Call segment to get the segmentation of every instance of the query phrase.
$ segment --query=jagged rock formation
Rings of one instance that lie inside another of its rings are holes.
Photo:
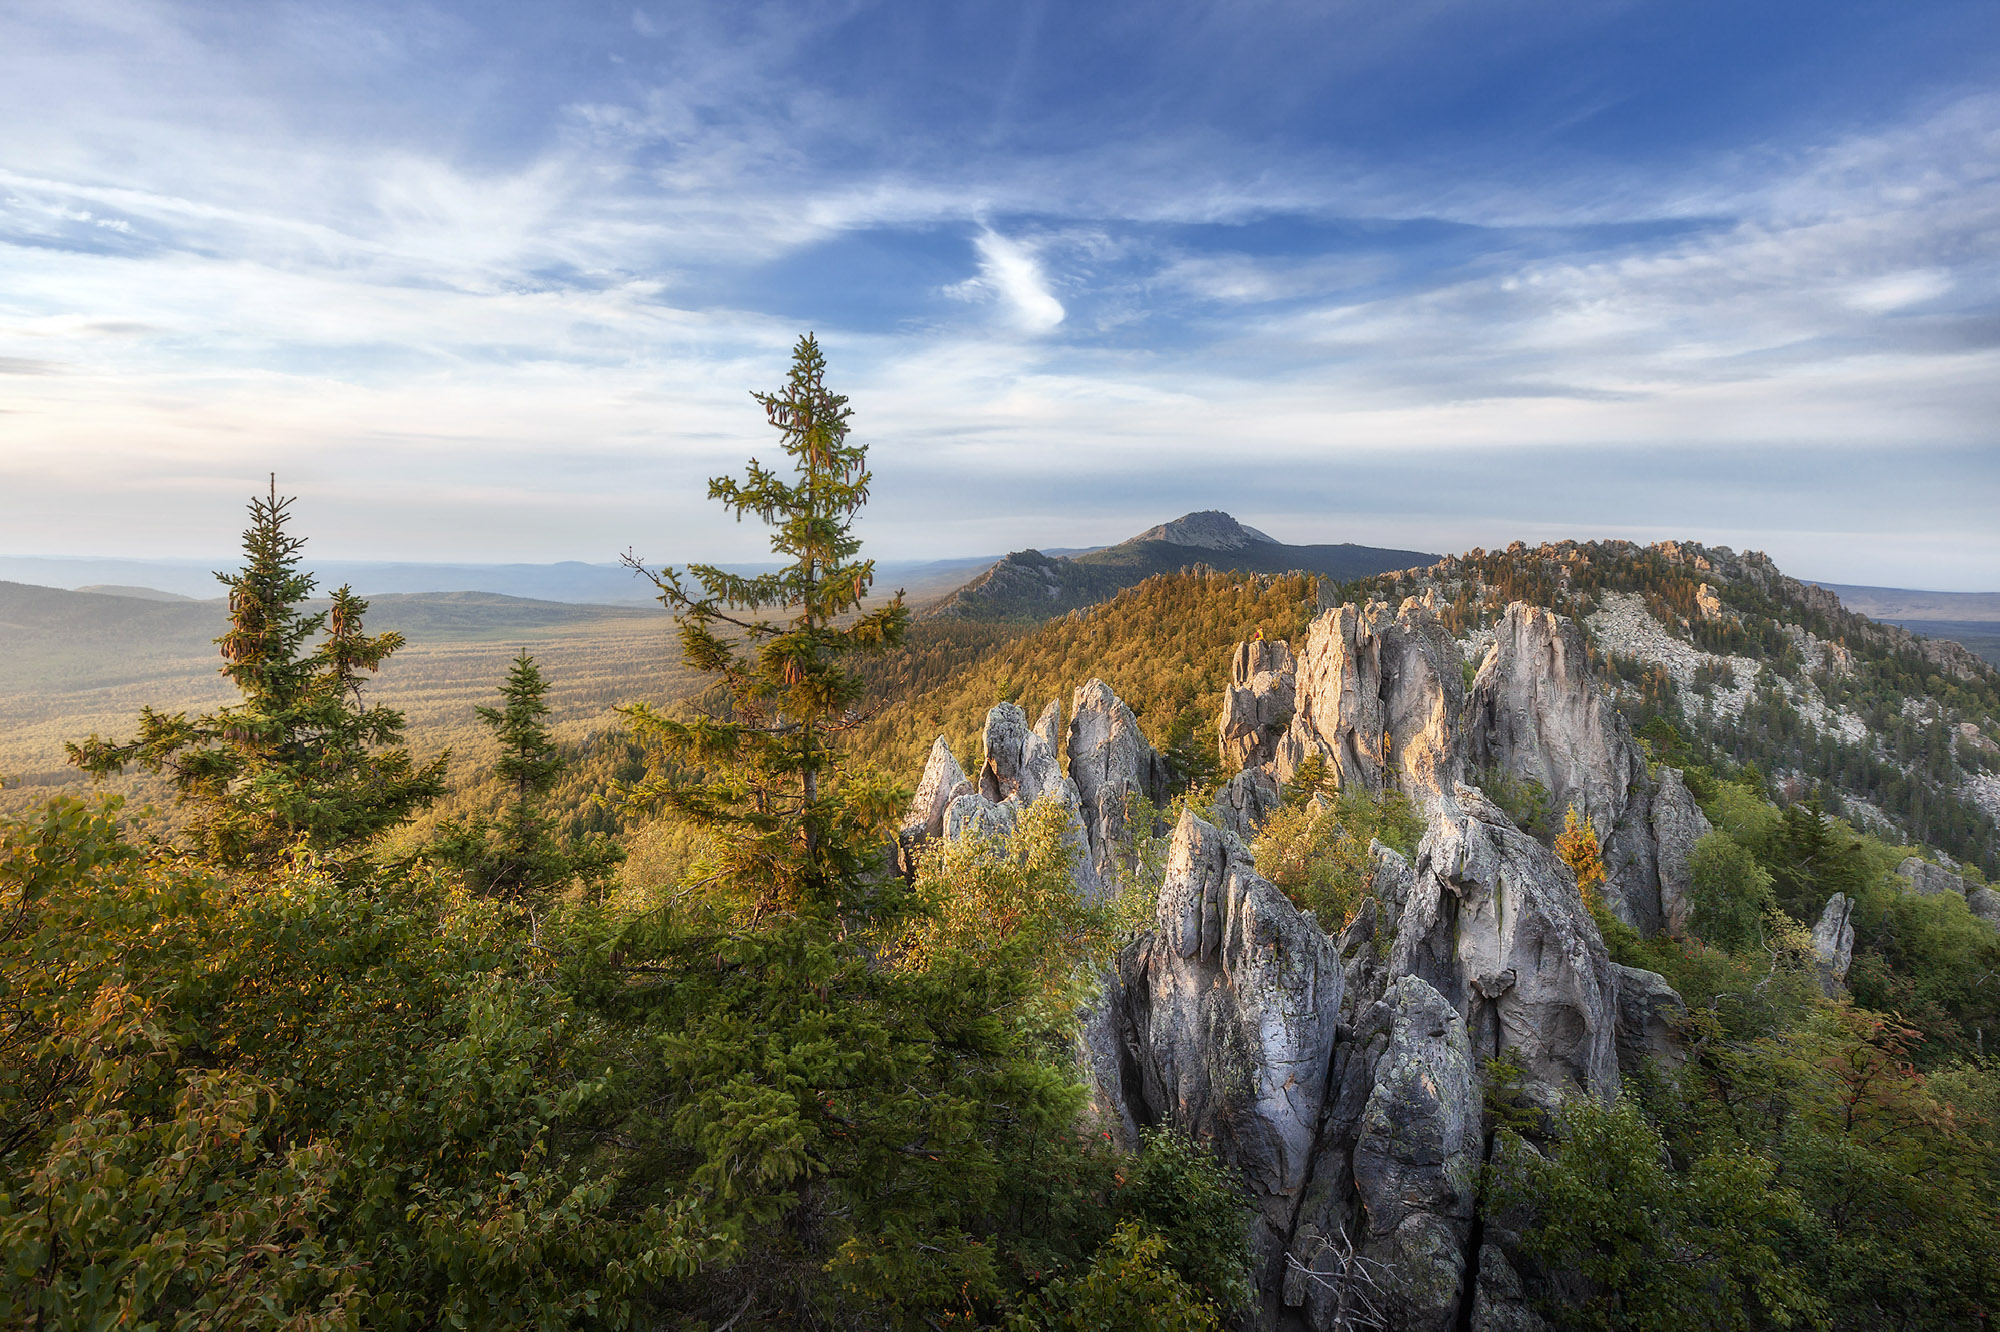
[[[1679,1035],[1679,1024],[1686,1014],[1685,1002],[1664,978],[1655,972],[1611,964],[1617,1005],[1616,1036],[1617,1058],[1622,1076],[1635,1074],[1647,1059],[1666,1066],[1678,1066],[1685,1058]]]
[[[1392,615],[1385,603],[1330,608],[1313,620],[1304,649],[1293,660],[1286,644],[1256,642],[1239,645],[1219,727],[1223,751],[1246,765],[1217,798],[1216,816],[1245,839],[1276,802],[1266,791],[1293,778],[1303,763],[1316,756],[1341,787],[1400,791],[1422,807],[1435,806],[1470,772],[1493,771],[1547,791],[1555,826],[1571,804],[1590,821],[1599,838],[1608,875],[1606,902],[1621,919],[1647,934],[1686,926],[1692,848],[1711,828],[1675,769],[1649,772],[1643,752],[1596,678],[1580,631],[1570,619],[1521,603],[1511,604],[1493,628],[1469,694],[1463,685],[1461,648],[1442,625],[1431,602],[1408,597]],[[1288,662],[1293,686],[1288,709],[1282,691]],[[1287,711],[1283,734],[1270,741]]]
[[[1107,1006],[1123,1040],[1119,1086],[1103,1090],[1100,1099],[1126,1108],[1140,1123],[1172,1122],[1199,1140],[1210,1142],[1245,1177],[1258,1208],[1256,1246],[1268,1272],[1289,1238],[1291,1216],[1310,1169],[1343,992],[1343,975],[1329,939],[1276,889],[1256,875],[1239,843],[1187,813],[1177,826],[1152,933],[1125,950]]]
[[[1131,846],[1133,830],[1127,824],[1138,800],[1156,806],[1166,802],[1170,777],[1165,761],[1145,738],[1130,710],[1101,680],[1094,679],[1074,691],[1071,707],[1072,717],[1066,738],[1070,777],[1078,793],[1094,873],[1105,884],[1117,881],[1119,849]]]
[[[1445,1329],[1453,1325],[1463,1276],[1463,1252],[1476,1206],[1476,1175],[1484,1154],[1480,1106],[1468,1033],[1460,1014],[1422,979],[1403,975],[1379,1002],[1390,1031],[1362,1117],[1352,1155],[1354,1180],[1365,1222],[1364,1252],[1385,1266],[1388,1305],[1401,1313],[1404,1327]]]
[[[1525,1067],[1529,1097],[1553,1108],[1568,1089],[1579,1088],[1606,1098],[1616,1095],[1619,1080],[1614,1031],[1618,1002],[1609,957],[1569,870],[1546,848],[1514,827],[1502,812],[1474,788],[1458,786],[1453,799],[1442,804],[1417,852],[1414,877],[1396,929],[1389,975],[1419,974],[1453,1001],[1466,1018],[1476,1051],[1483,1057],[1508,1051]]]
[[[1569,868],[1465,779],[1475,726],[1490,763],[1545,782],[1644,844],[1644,866],[1667,863],[1683,900],[1687,853],[1708,827],[1677,777],[1654,787],[1637,748],[1599,695],[1573,625],[1521,611],[1487,652],[1469,700],[1458,647],[1426,602],[1334,608],[1319,616],[1295,661],[1284,644],[1245,644],[1237,653],[1222,731],[1252,763],[1222,787],[1214,825],[1188,813],[1177,824],[1151,932],[1125,948],[1083,1030],[1080,1050],[1098,1120],[1123,1143],[1145,1126],[1167,1122],[1212,1145],[1245,1178],[1255,1205],[1256,1329],[1333,1328],[1363,1293],[1397,1329],[1536,1328],[1508,1254],[1475,1224],[1479,1167],[1492,1151],[1480,1093],[1483,1061],[1500,1054],[1523,1071],[1518,1093],[1546,1113],[1575,1095],[1610,1099],[1641,1059],[1676,1060],[1680,1000],[1657,974],[1613,966]],[[1125,800],[1165,775],[1124,705],[1095,681],[1075,693],[1064,738],[1068,776],[1053,761],[1059,715],[1032,729],[1011,704],[992,710],[976,794],[962,794],[946,809],[946,831],[960,805],[1005,812],[1039,791],[1074,791],[1087,892],[1114,873]],[[1281,780],[1317,754],[1343,786],[1409,794],[1429,824],[1413,858],[1376,845],[1370,894],[1336,941],[1257,872],[1247,842],[1279,797]],[[908,825],[924,828],[955,767],[936,746]],[[1653,917],[1663,918],[1658,877],[1647,880]]]
[[[1258,639],[1240,644],[1234,654],[1219,727],[1219,752],[1224,762],[1240,769],[1262,766],[1273,758],[1293,714],[1296,691],[1296,661],[1284,641]]]
[[[1623,719],[1594,681],[1581,631],[1569,619],[1517,601],[1494,627],[1495,642],[1481,665],[1467,703],[1465,724],[1470,764],[1537,782],[1549,792],[1551,809],[1558,815],[1572,806],[1595,826],[1608,877],[1606,901],[1618,916],[1648,934],[1663,925],[1655,837],[1650,825],[1649,781],[1644,758]]]
[[[1094,679],[1074,692],[1067,728],[1060,702],[1050,701],[1032,727],[1018,704],[1000,703],[989,711],[984,729],[982,761],[970,779],[963,773],[944,736],[934,740],[916,795],[898,833],[899,867],[912,876],[921,847],[936,838],[955,838],[976,832],[995,836],[1011,832],[1020,813],[1040,798],[1053,797],[1069,809],[1071,843],[1078,853],[1077,882],[1088,897],[1099,898],[1116,890],[1120,855],[1136,831],[1127,825],[1132,796],[1157,805],[1165,801],[1168,775],[1164,759],[1145,739],[1129,709],[1103,682]]]
[[[1524,1095],[1551,1111],[1568,1095],[1616,1096],[1621,1048],[1668,1058],[1679,1001],[1656,975],[1614,970],[1567,868],[1474,789],[1460,785],[1437,800],[1430,829],[1413,863],[1381,847],[1371,896],[1337,943],[1258,875],[1240,841],[1188,814],[1178,824],[1153,932],[1127,949],[1087,1027],[1085,1045],[1099,1114],[1122,1135],[1164,1120],[1208,1141],[1250,1181],[1258,1209],[1259,1327],[1330,1327],[1361,1266],[1384,1274],[1372,1297],[1400,1328],[1455,1328],[1481,1259],[1470,1251],[1478,1165],[1485,1156],[1478,1062],[1503,1052],[1525,1070]]]
[[[1319,757],[1339,784],[1378,792],[1397,785],[1414,796],[1446,792],[1462,772],[1463,755],[1455,739],[1464,690],[1456,645],[1429,608],[1411,598],[1391,617],[1384,605],[1344,606],[1321,614],[1313,622],[1296,668],[1294,715],[1271,760],[1278,780],[1288,782],[1308,758]]]
[[[1851,920],[1854,904],[1845,894],[1835,893],[1828,901],[1812,932],[1812,944],[1816,958],[1817,980],[1824,994],[1831,998],[1842,991],[1850,965],[1855,934]]]
[[[917,791],[899,834],[899,845],[910,850],[943,835],[946,814],[953,801],[974,790],[943,737],[939,737],[932,746]]]
[[[1211,809],[1219,824],[1246,842],[1252,841],[1266,817],[1282,805],[1282,791],[1276,779],[1266,768],[1252,767],[1244,770],[1228,780],[1218,790]]]

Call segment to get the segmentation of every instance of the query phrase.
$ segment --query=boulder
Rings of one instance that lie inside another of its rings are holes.
[[[1572,805],[1591,822],[1598,835],[1607,872],[1606,904],[1625,922],[1650,935],[1661,927],[1660,893],[1648,799],[1650,784],[1643,754],[1592,673],[1582,633],[1571,619],[1516,601],[1494,626],[1494,643],[1481,664],[1466,705],[1466,748],[1471,764],[1537,782],[1548,791],[1557,820]]]
[[[1616,1020],[1616,1050],[1621,1075],[1634,1075],[1648,1058],[1663,1066],[1676,1067],[1685,1061],[1685,1052],[1678,1035],[1678,1023],[1687,1013],[1683,999],[1660,974],[1613,963],[1611,967],[1617,999]]]
[[[1121,862],[1136,830],[1128,827],[1129,817],[1139,800],[1158,807],[1166,801],[1170,777],[1164,760],[1144,736],[1130,710],[1102,680],[1094,679],[1074,691],[1067,737],[1069,777],[1077,793],[1082,823],[1087,835],[1092,868],[1098,880],[1108,886],[1121,879]]]
[[[1661,923],[1667,932],[1678,937],[1685,932],[1692,908],[1692,881],[1691,860],[1695,844],[1714,829],[1688,789],[1679,770],[1662,765],[1651,801],[1650,817],[1656,848]]]
[[[1817,978],[1823,992],[1830,998],[1842,991],[1850,965],[1855,933],[1851,920],[1854,902],[1844,894],[1835,893],[1827,902],[1812,932],[1812,945],[1815,953]]]
[[[1353,1176],[1365,1221],[1364,1254],[1383,1264],[1383,1305],[1393,1327],[1440,1332],[1455,1326],[1465,1266],[1465,1246],[1475,1208],[1482,1143],[1481,1106],[1465,1024],[1454,1006],[1420,978],[1405,975],[1392,983],[1382,1002],[1391,1013],[1389,1041],[1378,1062],[1353,1152]]]
[[[1296,662],[1288,645],[1280,640],[1255,639],[1238,644],[1232,659],[1230,681],[1225,690],[1219,726],[1219,749],[1226,768],[1247,769],[1270,762],[1294,712],[1296,688]]]

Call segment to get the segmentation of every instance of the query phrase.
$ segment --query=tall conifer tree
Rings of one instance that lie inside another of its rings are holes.
[[[844,770],[834,740],[854,723],[865,685],[851,658],[856,651],[900,642],[909,619],[900,594],[872,610],[860,610],[875,577],[873,560],[861,560],[852,521],[869,496],[865,445],[849,444],[849,400],[826,389],[824,357],[810,333],[796,344],[788,382],[774,393],[754,393],[791,464],[789,477],[752,459],[745,478],[713,477],[708,492],[741,518],[753,514],[771,527],[770,549],[784,562],[779,570],[750,578],[704,563],[652,573],[630,555],[626,561],[652,579],[678,620],[685,659],[692,668],[718,676],[728,703],[714,715],[680,719],[641,705],[625,709],[636,730],[660,742],[683,767],[627,788],[627,803],[640,808],[667,808],[716,833],[710,877],[739,891],[760,910],[840,910],[900,805],[900,788],[878,776]]]
[[[217,642],[226,675],[242,695],[239,704],[195,717],[143,709],[136,738],[114,743],[96,736],[67,747],[71,762],[97,775],[115,773],[131,765],[170,775],[188,817],[183,834],[197,854],[223,868],[265,867],[296,851],[352,860],[378,834],[405,821],[443,794],[447,754],[419,766],[401,746],[405,722],[402,712],[365,701],[362,679],[404,644],[400,633],[368,635],[362,627],[368,604],[343,585],[326,611],[305,610],[316,581],[300,567],[304,539],[286,532],[292,498],[277,496],[274,477],[268,496],[252,498],[241,570],[216,576],[229,590],[229,627]],[[312,652],[305,648],[323,630],[326,637]]]

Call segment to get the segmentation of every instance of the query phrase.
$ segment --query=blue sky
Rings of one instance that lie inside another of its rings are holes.
[[[747,390],[776,385],[798,332],[816,330],[878,472],[865,530],[875,551],[899,559],[1115,540],[1189,508],[1224,507],[1281,538],[1449,549],[1569,536],[1686,537],[1766,550],[1805,576],[1985,591],[2000,575],[2000,6],[1980,3],[1638,3],[569,5],[155,4],[140,0],[17,0],[0,10],[0,552],[168,556],[227,551],[246,495],[274,468],[327,556],[467,560],[756,557],[761,539],[708,506],[703,479],[771,446]]]

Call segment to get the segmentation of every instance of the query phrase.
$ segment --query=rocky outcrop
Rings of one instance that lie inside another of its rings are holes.
[[[1257,1250],[1274,1289],[1299,1196],[1308,1180],[1334,1044],[1344,976],[1329,938],[1274,887],[1257,875],[1239,843],[1187,812],[1176,827],[1152,932],[1121,955],[1118,995],[1124,1007],[1115,1018],[1127,1043],[1120,1065],[1128,1070],[1117,1089],[1100,1089],[1099,1102],[1119,1106],[1139,1123],[1168,1122],[1214,1147],[1242,1176],[1258,1206]]]
[[[1683,999],[1660,974],[1613,963],[1611,968],[1617,1000],[1616,1019],[1616,1051],[1621,1075],[1632,1076],[1649,1060],[1666,1067],[1678,1067],[1686,1055],[1678,1035],[1679,1022],[1687,1015]]]
[[[1420,975],[1452,1000],[1466,1018],[1475,1052],[1482,1057],[1509,1051],[1528,1073],[1525,1090],[1536,1103],[1553,1108],[1573,1088],[1610,1100],[1620,1086],[1615,1041],[1617,997],[1610,959],[1568,868],[1547,849],[1519,830],[1478,790],[1460,785],[1451,804],[1440,810],[1418,849],[1413,883],[1398,925],[1388,972]]]
[[[1572,806],[1596,828],[1607,872],[1606,904],[1625,921],[1649,935],[1662,926],[1656,847],[1650,821],[1650,783],[1644,758],[1622,717],[1595,684],[1582,634],[1572,620],[1520,602],[1511,604],[1494,629],[1495,641],[1481,665],[1466,705],[1465,731],[1470,764],[1538,782],[1547,792],[1556,817]]]
[[[1966,895],[1967,905],[1972,914],[1997,930],[2000,930],[2000,893],[1990,888],[1982,887],[1970,890]]]
[[[1656,789],[1637,746],[1597,687],[1574,625],[1515,606],[1497,629],[1468,700],[1460,650],[1428,603],[1415,599],[1321,613],[1295,661],[1284,644],[1252,642],[1239,649],[1219,735],[1250,763],[1217,792],[1214,825],[1188,813],[1177,823],[1151,932],[1127,947],[1084,1026],[1079,1053],[1103,1130],[1130,1144],[1144,1126],[1166,1123],[1213,1147],[1243,1178],[1256,1206],[1257,1329],[1334,1327],[1364,1282],[1370,1298],[1396,1328],[1538,1328],[1507,1252],[1481,1241],[1473,1190],[1486,1149],[1480,1082],[1483,1060],[1503,1054],[1524,1071],[1520,1093],[1546,1115],[1574,1096],[1615,1098],[1625,1071],[1676,1058],[1681,1000],[1657,974],[1613,966],[1569,868],[1464,778],[1468,756],[1542,784],[1598,821],[1611,856],[1623,845],[1634,898],[1663,921],[1661,865],[1667,904],[1685,915],[1689,855],[1709,826],[1677,773],[1663,769]],[[1165,770],[1122,702],[1095,680],[1072,696],[1068,726],[1052,708],[1033,729],[1011,704],[993,710],[977,792],[953,800],[943,819],[1008,818],[1032,792],[1071,790],[1091,881],[1114,878],[1131,797],[1152,799]],[[1340,786],[1408,794],[1428,825],[1413,857],[1375,844],[1368,895],[1336,941],[1257,873],[1247,844],[1281,797],[1280,781],[1317,755]],[[935,754],[939,786],[952,772]]]
[[[1225,766],[1243,770],[1270,763],[1294,713],[1297,664],[1286,642],[1259,638],[1240,643],[1235,650],[1219,723],[1219,751]]]
[[[1166,803],[1169,779],[1166,763],[1144,736],[1130,710],[1101,680],[1093,679],[1073,693],[1067,740],[1070,779],[1077,790],[1094,873],[1102,884],[1113,885],[1122,878],[1121,857],[1139,830],[1128,825],[1139,801],[1156,807]]]
[[[1264,820],[1282,804],[1282,793],[1276,779],[1265,768],[1247,768],[1221,785],[1212,803],[1212,811],[1218,824],[1247,843],[1255,839]]]
[[[914,874],[914,858],[920,846],[944,836],[946,815],[953,801],[973,789],[943,735],[933,742],[917,791],[898,834],[899,866],[906,875]]]
[[[1549,1325],[1534,1308],[1527,1295],[1520,1277],[1495,1243],[1481,1247],[1469,1327],[1471,1332],[1548,1332]]]
[[[1851,920],[1854,904],[1845,894],[1835,893],[1828,901],[1812,931],[1812,945],[1816,960],[1816,977],[1823,993],[1831,998],[1843,991],[1846,976],[1850,966],[1855,933]]]
[[[1462,752],[1455,739],[1464,690],[1456,645],[1430,608],[1411,597],[1393,616],[1378,602],[1363,608],[1348,605],[1324,612],[1314,620],[1297,666],[1295,712],[1273,758],[1276,776],[1287,783],[1305,761],[1318,756],[1339,786],[1375,791],[1399,789],[1422,804],[1449,790],[1461,774]]]
[[[1696,843],[1714,829],[1688,789],[1679,770],[1664,765],[1659,769],[1658,783],[1650,802],[1650,820],[1656,851],[1659,915],[1663,929],[1677,937],[1685,933],[1692,908],[1692,856]]]
[[[1004,836],[1013,833],[1017,806],[1012,802],[996,803],[974,792],[968,792],[953,800],[946,812],[943,822],[943,838],[954,841],[966,837],[983,837]]]
[[[1478,1170],[1483,1154],[1481,1107],[1465,1024],[1458,1011],[1430,986],[1414,975],[1397,978],[1380,1002],[1388,1011],[1389,1039],[1379,1060],[1352,1154],[1353,1176],[1364,1222],[1362,1253],[1382,1266],[1382,1303],[1394,1326],[1418,1332],[1444,1332],[1455,1325],[1465,1268],[1465,1249],[1475,1208]]]
[[[1949,892],[1964,896],[1967,891],[1967,884],[1963,877],[1947,869],[1913,856],[1905,859],[1899,864],[1895,872],[1900,882],[1901,891],[1920,896],[1931,896]]]
[[[1001,703],[989,710],[984,729],[984,759],[977,776],[977,794],[996,804],[1011,800],[1023,808],[1045,794],[1058,793],[1065,779],[1055,747],[1029,726],[1023,709],[1012,703]]]

